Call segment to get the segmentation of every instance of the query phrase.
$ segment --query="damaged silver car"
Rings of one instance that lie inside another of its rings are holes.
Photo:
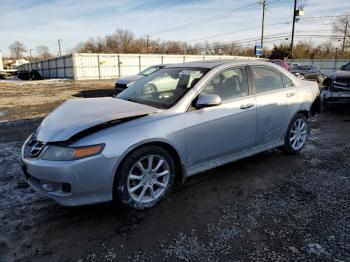
[[[162,200],[177,182],[182,182],[188,177],[212,168],[274,148],[281,147],[285,152],[293,154],[299,153],[306,144],[308,133],[308,118],[311,106],[319,92],[317,83],[300,80],[285,70],[273,64],[260,61],[220,60],[169,65],[136,82],[116,97],[68,100],[51,113],[25,142],[22,149],[21,162],[26,179],[34,189],[64,205],[72,206],[117,200],[132,208],[141,209],[152,207]],[[151,91],[143,91],[150,82],[154,86]]]

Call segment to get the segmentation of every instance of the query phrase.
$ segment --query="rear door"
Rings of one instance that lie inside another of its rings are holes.
[[[289,78],[278,70],[274,68],[266,66],[251,66],[251,72],[253,80],[253,84],[256,95],[257,111],[257,133],[256,137],[257,141],[257,146],[261,146],[279,141],[284,137],[286,129],[297,107],[297,88]]]

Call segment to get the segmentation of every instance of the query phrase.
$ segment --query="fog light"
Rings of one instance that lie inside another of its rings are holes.
[[[54,190],[52,189],[54,189],[52,185],[47,182],[41,182],[41,185],[44,190],[49,192],[52,191]]]
[[[62,183],[62,191],[66,193],[70,193],[71,191],[71,185],[68,183]]]

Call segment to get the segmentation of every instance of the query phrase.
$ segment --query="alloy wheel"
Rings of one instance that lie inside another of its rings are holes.
[[[165,159],[161,156],[157,155],[150,155],[145,157],[144,157],[136,162],[131,169],[128,175],[127,185],[128,191],[130,195],[136,202],[141,203],[146,203],[157,199],[163,194],[167,187],[169,182],[170,176],[170,169],[169,165]]]
[[[300,149],[305,145],[307,137],[307,124],[305,120],[301,118],[297,118],[299,119],[296,119],[292,126],[290,131],[290,135],[289,140],[290,138],[290,143],[291,147],[295,150],[299,150]]]

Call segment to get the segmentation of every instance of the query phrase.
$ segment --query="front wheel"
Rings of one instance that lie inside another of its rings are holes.
[[[143,209],[152,207],[162,200],[171,189],[174,183],[175,171],[175,165],[172,157],[164,148],[154,145],[150,145],[137,149],[127,156],[122,163],[116,178],[114,185],[115,196],[124,204],[135,209]]]
[[[306,117],[302,114],[296,114],[290,123],[285,137],[284,146],[283,148],[286,153],[291,154],[295,154],[300,153],[300,152],[305,145],[308,137],[308,122]]]

